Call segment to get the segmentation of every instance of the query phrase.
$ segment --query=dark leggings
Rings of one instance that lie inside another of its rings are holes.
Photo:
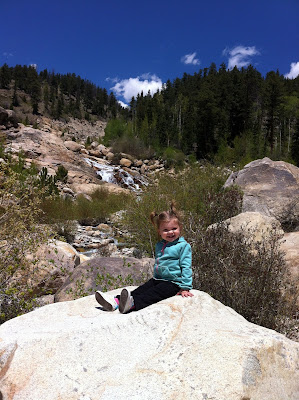
[[[180,291],[180,287],[174,283],[169,281],[157,280],[152,278],[148,281],[131,292],[134,300],[134,306],[135,306],[133,310],[137,311],[142,309],[148,306],[156,303],[160,301],[176,295]]]

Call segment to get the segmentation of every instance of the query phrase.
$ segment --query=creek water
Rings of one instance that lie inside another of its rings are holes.
[[[103,164],[85,157],[85,162],[96,170],[96,173],[100,176],[103,181],[119,185],[119,186],[127,188],[137,192],[141,190],[141,185],[147,185],[147,181],[138,173],[138,177],[134,176],[120,167],[111,165]]]

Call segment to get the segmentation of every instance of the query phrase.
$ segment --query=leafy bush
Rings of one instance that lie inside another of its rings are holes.
[[[130,196],[123,193],[119,194],[108,192],[105,188],[99,189],[90,195],[91,200],[82,195],[78,196],[76,200],[64,199],[60,197],[51,197],[47,198],[42,202],[41,207],[44,213],[43,222],[55,224],[60,227],[60,232],[69,230],[67,226],[70,226],[70,221],[75,220],[79,221],[82,225],[94,225],[100,222],[104,222],[111,214],[124,208]],[[62,230],[62,224],[64,227]],[[56,230],[58,234],[60,233]]]
[[[260,242],[253,241],[254,231],[249,239],[243,232],[235,233],[230,232],[227,225],[223,224],[214,225],[208,229],[203,229],[196,218],[189,213],[188,220],[188,230],[186,237],[193,249],[193,266],[194,288],[205,291],[213,297],[238,312],[251,322],[273,329],[282,331],[286,322],[286,317],[292,315],[295,302],[290,300],[293,296],[289,287],[284,258],[280,248],[279,235],[274,231],[270,233],[269,237]]]
[[[124,134],[112,143],[112,151],[118,153],[126,153],[138,158],[144,159],[148,158],[152,158],[154,155],[154,151],[151,147],[147,147],[140,138],[131,136],[127,134]]]
[[[167,147],[169,148],[166,148],[163,154],[163,158],[164,158],[166,163],[166,167],[182,167],[184,164],[185,159],[185,155],[181,150],[175,149],[171,147]]]
[[[106,129],[105,127],[104,145],[108,145],[112,142],[118,138],[119,138],[128,132],[128,126],[126,122],[120,119],[111,119],[107,124]]]
[[[57,181],[65,182],[67,181],[68,171],[63,165],[59,165],[56,173],[56,177]]]
[[[46,241],[49,236],[49,231],[43,226],[36,224],[40,216],[40,194],[36,189],[34,185],[34,177],[29,176],[24,179],[20,180],[19,175],[6,165],[2,165],[0,173],[0,202],[1,208],[0,227],[0,323],[1,323],[20,314],[30,311],[36,304],[32,287],[34,276],[37,272],[35,265],[37,261],[35,254],[39,246]],[[29,253],[33,258],[28,258]]]
[[[101,271],[97,272],[96,277],[94,281],[94,285],[104,291],[104,292],[127,286],[138,286],[142,284],[150,278],[146,272],[142,273],[141,276],[137,277],[132,274],[126,274],[126,268],[130,269],[131,264],[124,259],[123,268],[123,273],[116,276],[106,271],[106,268],[101,268]],[[67,293],[72,295],[74,299],[89,295],[94,293],[94,289],[86,286],[86,282],[94,275],[94,269],[98,270],[100,268],[92,266],[86,267],[85,272],[73,283],[75,283],[74,289],[68,289]],[[70,274],[70,280],[72,280],[72,276]]]
[[[299,229],[299,200],[295,198],[285,205],[277,219],[280,221],[282,227],[285,232],[291,232],[298,231]]]

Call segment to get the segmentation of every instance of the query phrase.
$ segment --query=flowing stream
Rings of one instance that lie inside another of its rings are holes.
[[[137,192],[141,190],[141,185],[147,185],[147,181],[145,179],[142,175],[138,174],[138,176],[134,176],[129,173],[122,168],[118,166],[114,166],[100,163],[96,161],[92,160],[88,158],[85,158],[86,163],[94,168],[103,181],[110,183],[116,184],[122,187],[130,189]]]

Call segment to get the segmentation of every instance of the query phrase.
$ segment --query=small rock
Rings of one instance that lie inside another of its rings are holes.
[[[126,158],[122,158],[119,163],[120,163],[121,166],[128,167],[128,168],[132,165],[132,161],[130,161],[130,160]]]
[[[64,144],[67,149],[75,152],[80,152],[83,147],[84,149],[84,146],[73,141],[65,141]]]
[[[109,151],[106,155],[106,157],[108,161],[112,161],[112,160],[114,157],[114,153],[110,152]]]

